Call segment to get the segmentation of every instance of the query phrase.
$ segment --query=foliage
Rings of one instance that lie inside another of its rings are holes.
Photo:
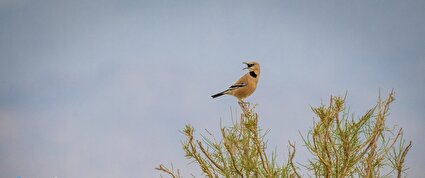
[[[399,129],[395,136],[390,128],[384,124],[389,114],[390,105],[394,100],[394,92],[391,92],[386,100],[382,100],[380,96],[377,105],[367,111],[359,120],[355,120],[345,107],[345,97],[331,97],[329,106],[322,105],[311,109],[321,120],[314,124],[313,128],[308,133],[304,141],[307,148],[314,156],[306,167],[314,172],[315,177],[387,177],[396,172],[399,178],[403,171],[405,157],[411,147],[411,143],[406,147],[402,138],[403,130]],[[386,174],[384,168],[393,167]],[[402,144],[397,147],[394,145],[398,142]]]
[[[303,138],[306,148],[313,156],[306,165],[297,164],[307,169],[306,174],[310,173],[315,177],[337,177],[388,177],[392,176],[402,177],[406,169],[404,164],[406,156],[411,146],[411,141],[406,147],[402,128],[393,134],[394,129],[389,128],[384,124],[389,114],[389,106],[394,100],[394,92],[391,92],[386,100],[382,100],[380,95],[377,105],[367,111],[363,116],[356,120],[345,106],[345,97],[331,97],[329,105],[323,105],[311,108],[319,119]],[[211,133],[209,138],[203,135],[201,140],[194,139],[194,128],[187,124],[183,132],[187,140],[182,142],[186,158],[199,165],[205,177],[225,177],[229,178],[238,177],[263,177],[272,178],[301,177],[300,168],[294,162],[296,147],[289,141],[288,160],[282,166],[276,162],[276,155],[273,151],[270,157],[266,152],[267,145],[265,139],[265,134],[258,125],[258,115],[250,104],[240,102],[242,113],[239,121],[230,127],[221,127],[222,140],[217,140]],[[180,172],[161,165],[157,169],[175,178],[181,178]]]

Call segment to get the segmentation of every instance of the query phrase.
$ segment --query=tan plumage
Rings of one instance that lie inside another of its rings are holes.
[[[242,101],[253,93],[256,89],[260,75],[260,67],[259,63],[255,62],[246,62],[248,63],[243,63],[247,65],[247,67],[243,69],[249,69],[249,72],[240,78],[235,84],[231,86],[226,90],[222,92],[216,94],[211,97],[215,98],[226,94],[235,96],[237,98]]]

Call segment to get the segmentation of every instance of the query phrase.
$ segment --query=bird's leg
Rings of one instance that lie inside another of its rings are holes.
[[[238,103],[241,107],[241,110],[242,108],[244,114],[247,116],[251,114],[249,110],[249,102],[245,102],[243,99],[239,99]]]
[[[238,102],[238,103],[241,107],[245,108],[247,104],[248,103],[243,100],[243,99],[239,99]]]
[[[244,103],[246,102],[242,99],[240,98],[236,98],[238,99],[238,103]]]

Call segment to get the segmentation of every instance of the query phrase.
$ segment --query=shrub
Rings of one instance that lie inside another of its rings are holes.
[[[303,138],[305,146],[312,155],[307,164],[295,164],[294,159],[296,150],[295,145],[289,142],[288,157],[287,162],[279,165],[276,161],[276,155],[273,151],[271,156],[266,154],[267,145],[265,139],[266,135],[258,125],[258,114],[254,111],[255,107],[248,103],[239,103],[242,110],[240,120],[229,127],[221,127],[221,139],[217,140],[211,133],[208,137],[202,135],[200,140],[194,138],[194,128],[190,125],[186,125],[183,132],[187,139],[182,142],[186,158],[199,165],[205,177],[225,177],[229,178],[238,177],[263,177],[272,178],[301,177],[300,167],[306,168],[305,173],[311,177],[383,177],[394,176],[401,177],[406,170],[404,164],[406,156],[412,144],[406,145],[403,136],[403,130],[399,129],[394,135],[393,130],[386,126],[385,122],[389,114],[389,108],[394,99],[393,90],[384,101],[379,95],[377,104],[358,119],[345,108],[345,97],[331,97],[329,105],[323,105],[311,108],[319,119]],[[179,170],[170,169],[161,164],[157,169],[175,178],[181,178]]]

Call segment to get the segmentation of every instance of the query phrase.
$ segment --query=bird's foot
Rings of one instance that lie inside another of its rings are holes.
[[[244,100],[240,99],[239,99],[238,103],[241,105],[248,106],[249,104],[249,102],[245,102]]]
[[[238,103],[245,114],[251,113],[249,112],[250,104],[251,103],[247,102],[243,101],[245,100],[239,99]]]

